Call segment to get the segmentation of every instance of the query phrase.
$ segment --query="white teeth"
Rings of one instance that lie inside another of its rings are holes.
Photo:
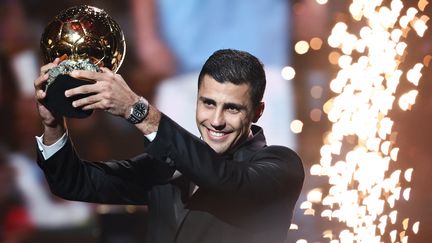
[[[210,131],[210,134],[213,136],[217,137],[221,137],[225,134],[224,133],[214,132],[215,131]]]

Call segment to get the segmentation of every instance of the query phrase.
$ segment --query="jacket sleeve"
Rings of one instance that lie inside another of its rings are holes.
[[[190,134],[163,114],[156,137],[146,151],[148,154],[157,159],[173,166],[200,187],[210,190],[217,193],[230,194],[235,197],[237,196],[257,200],[270,200],[275,197],[284,196],[290,194],[297,199],[304,181],[304,170],[300,159],[297,154],[288,148],[280,146],[271,146],[263,148],[253,154],[251,158],[246,161],[238,161],[222,156],[218,154],[200,139]]]
[[[77,154],[70,140],[68,140],[64,147],[47,160],[44,160],[41,153],[37,150],[37,161],[44,173],[52,193],[65,199],[71,200],[109,204],[147,204],[148,191],[153,185],[166,183],[172,175],[174,171],[167,166],[164,167],[162,163],[156,161],[146,154],[142,154],[132,159],[126,160],[99,162],[93,162],[81,160]]]

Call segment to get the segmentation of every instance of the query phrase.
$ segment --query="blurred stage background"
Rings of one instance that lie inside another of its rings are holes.
[[[195,6],[199,1],[182,2],[158,1],[153,17],[159,21],[154,30],[160,39],[148,38],[149,33],[142,30],[148,27],[140,24],[139,1],[92,1],[0,0],[0,238],[5,242],[36,242],[127,243],[142,242],[145,223],[146,206],[119,206],[76,203],[68,202],[51,195],[35,162],[35,135],[40,135],[41,131],[33,95],[33,80],[39,75],[40,59],[39,40],[44,27],[60,11],[73,5],[86,4],[103,8],[122,26],[127,44],[126,58],[119,72],[134,90],[158,105],[168,114],[184,111],[178,118],[189,129],[193,130],[193,100],[195,96],[194,86],[197,76],[196,65],[202,64],[213,51],[200,46],[204,43],[217,42],[214,48],[236,48],[248,50],[263,60],[271,79],[268,83],[265,118],[261,123],[270,141],[293,147],[303,159],[307,176],[302,195],[297,205],[293,223],[299,228],[290,230],[288,242],[337,242],[340,231],[346,228],[334,214],[332,218],[321,213],[327,207],[319,204],[321,200],[309,198],[311,190],[319,191],[324,198],[330,187],[327,176],[311,175],[310,170],[314,165],[323,161],[323,146],[333,125],[327,116],[326,103],[338,94],[330,86],[343,65],[341,57],[350,55],[328,42],[335,23],[344,22],[352,33],[359,35],[360,29],[369,23],[364,19],[355,20],[349,10],[353,11],[352,3],[361,1],[311,0],[273,1],[273,8],[259,5],[259,14],[245,6],[262,3],[253,1],[221,1],[214,6]],[[431,135],[432,99],[429,94],[431,75],[429,63],[432,58],[431,24],[432,8],[427,0],[407,1],[403,2],[402,14],[412,7],[418,10],[414,15],[429,26],[420,37],[411,27],[400,28],[405,32],[402,39],[408,45],[402,55],[397,58],[399,67],[404,73],[396,92],[392,110],[386,114],[394,123],[388,136],[392,148],[399,148],[398,158],[388,171],[413,169],[412,178],[396,183],[401,189],[410,188],[408,201],[401,195],[394,207],[383,210],[397,211],[397,222],[387,227],[381,242],[429,242],[432,237],[432,196],[429,190],[432,168],[432,151],[429,144]],[[112,158],[127,158],[142,152],[143,142],[141,134],[121,119],[110,116],[102,112],[95,112],[89,119],[68,121],[70,133],[81,156],[89,160],[104,160]],[[406,73],[417,63],[423,64],[415,99],[404,112],[397,98],[414,87],[406,81]],[[186,23],[190,20],[190,27],[169,25],[179,20],[171,14],[182,5],[188,6],[178,18]],[[301,203],[309,200],[315,202],[314,213],[300,208]],[[362,1],[378,6],[391,6],[398,1]],[[209,21],[204,13],[212,9],[222,20]],[[249,20],[255,25],[241,25],[235,16]],[[205,34],[192,31],[203,27],[209,28]],[[354,143],[348,136],[341,146]],[[420,222],[418,234],[413,228],[416,222]],[[385,19],[392,19],[383,10]],[[352,54],[352,63],[359,56]],[[208,26],[196,26],[200,22]],[[279,29],[273,28],[277,22]],[[333,158],[332,164],[339,160]]]

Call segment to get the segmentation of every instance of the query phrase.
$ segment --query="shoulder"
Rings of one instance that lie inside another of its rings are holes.
[[[295,177],[302,181],[305,175],[302,161],[300,157],[296,152],[289,148],[284,146],[274,145],[270,145],[272,146],[267,146],[257,151],[254,157],[255,161],[261,161],[257,163],[262,162],[266,164],[272,164],[277,167],[280,172],[288,174]]]
[[[288,147],[279,145],[271,145],[264,147],[262,150],[269,153],[273,153],[281,155],[286,155],[293,156],[299,159],[301,159],[300,158],[296,152]]]
[[[279,188],[281,195],[298,195],[292,198],[297,199],[302,187],[305,177],[304,167],[303,166],[302,161],[298,154],[288,147],[282,146],[272,146],[274,145],[261,148],[255,153],[251,162],[253,167],[267,178],[267,180],[275,182],[276,188]]]
[[[300,157],[296,152],[289,148],[284,146],[274,145],[270,145],[272,146],[267,146],[258,151],[257,152],[256,156],[261,157],[261,156],[269,158],[278,158],[283,161],[296,164],[302,164],[302,161]]]

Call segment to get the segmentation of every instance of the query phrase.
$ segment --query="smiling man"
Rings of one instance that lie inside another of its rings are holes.
[[[202,79],[199,90],[198,95],[196,114],[197,124],[201,135],[204,141],[218,153],[223,153],[249,136],[252,120],[256,121],[259,116],[254,113],[254,108],[250,101],[249,86],[245,84],[236,85],[232,83],[220,83],[207,74]],[[258,108],[260,115],[264,104],[262,102]]]
[[[252,124],[263,115],[264,105],[262,101],[266,83],[265,74],[261,62],[250,53],[228,49],[216,51],[204,64],[198,79],[196,118],[201,138],[192,135],[131,90],[121,76],[102,68],[102,73],[83,71],[74,71],[71,76],[96,82],[66,91],[65,96],[94,93],[90,96],[75,101],[73,105],[85,109],[100,109],[121,117],[133,124],[143,133],[149,143],[137,157],[121,161],[91,162],[80,159],[66,133],[66,122],[64,118],[55,116],[42,105],[46,94],[43,88],[47,78],[47,70],[58,64],[59,60],[42,67],[40,77],[35,80],[36,96],[44,130],[44,135],[38,138],[38,163],[43,170],[54,194],[67,199],[99,203],[128,204],[146,204],[149,209],[146,243],[263,243],[285,243],[294,207],[303,185],[304,173],[300,158],[291,149],[281,146],[267,146],[262,128]]]

